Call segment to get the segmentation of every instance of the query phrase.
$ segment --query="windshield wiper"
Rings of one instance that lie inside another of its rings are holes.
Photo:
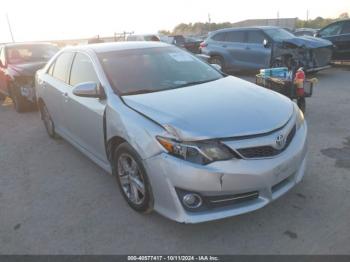
[[[222,79],[220,78],[216,78],[214,79],[206,80],[198,81],[190,82],[180,85],[179,85],[174,88],[178,88],[190,86],[197,85],[209,82],[215,81],[219,79]]]
[[[132,95],[143,94],[155,92],[160,91],[162,90],[148,89],[140,89],[138,90],[132,91],[123,93],[122,96]]]

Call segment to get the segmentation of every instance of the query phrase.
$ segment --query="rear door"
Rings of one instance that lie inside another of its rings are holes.
[[[269,67],[270,63],[271,55],[271,48],[269,47],[264,47],[264,39],[268,39],[267,38],[264,33],[260,30],[252,29],[252,30],[245,31],[247,35],[245,52],[246,52],[245,60],[250,68],[253,69],[258,69],[265,68]]]
[[[237,30],[233,31],[230,31],[226,32],[225,43],[223,46],[229,53],[230,55],[230,59],[229,63],[232,64],[235,69],[248,69],[249,67],[247,63],[247,59],[245,37],[245,32],[242,30]]]
[[[87,151],[100,161],[106,163],[107,161],[105,150],[104,137],[103,116],[106,105],[106,100],[102,100],[98,98],[88,98],[75,96],[73,93],[74,86],[86,82],[93,82],[100,84],[94,65],[89,55],[81,52],[77,52],[74,58],[71,70],[69,84],[69,90],[67,91],[67,95],[64,100],[64,109],[65,119],[68,129],[69,136],[85,150]]]

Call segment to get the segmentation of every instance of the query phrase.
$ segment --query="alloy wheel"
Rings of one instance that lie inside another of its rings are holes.
[[[145,185],[143,175],[140,168],[138,164],[132,156],[126,153],[124,153],[119,156],[118,161],[118,178],[120,181],[121,186],[125,194],[130,201],[138,206],[144,202],[146,194],[145,191]]]

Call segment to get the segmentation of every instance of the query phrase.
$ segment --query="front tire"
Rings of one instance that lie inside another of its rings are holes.
[[[117,179],[118,184],[124,198],[128,202],[129,206],[138,212],[143,213],[147,213],[151,211],[153,207],[153,200],[151,188],[148,177],[142,164],[141,159],[137,153],[129,144],[125,142],[118,146],[114,151],[112,162],[112,169],[113,174]]]
[[[224,59],[220,56],[214,56],[210,58],[210,63],[212,64],[216,64],[220,66],[223,72],[225,71],[225,64]]]
[[[50,137],[54,139],[57,138],[57,135],[55,131],[55,126],[50,114],[45,104],[41,104],[39,108],[40,108],[41,118],[44,124],[46,130],[49,136]]]

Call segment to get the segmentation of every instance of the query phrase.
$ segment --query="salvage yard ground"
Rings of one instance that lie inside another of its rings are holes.
[[[177,224],[154,213],[147,215],[140,215],[131,210],[124,201],[117,187],[115,179],[90,161],[64,140],[55,141],[48,138],[37,112],[22,114],[15,113],[9,100],[0,106],[0,254],[157,254],[161,253],[226,254],[350,254],[350,199],[350,69],[345,67],[336,67],[322,72],[317,75],[320,81],[314,91],[314,96],[307,100],[307,110],[306,117],[309,127],[309,163],[306,175],[303,181],[286,195],[265,208],[252,213],[218,221],[194,225]]]

